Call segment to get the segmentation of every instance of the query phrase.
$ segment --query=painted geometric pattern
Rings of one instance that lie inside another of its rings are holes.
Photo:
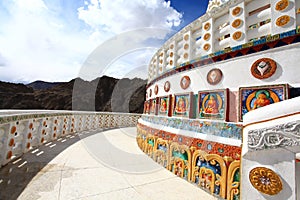
[[[227,138],[232,138],[240,140],[242,139],[242,125],[240,124],[231,123],[216,121],[202,121],[198,119],[187,119],[181,118],[183,119],[170,118],[162,116],[149,116],[143,115],[142,118],[143,120],[151,123],[165,126],[173,128],[185,130],[210,135],[214,135]]]
[[[178,176],[190,182],[194,183],[199,187],[207,191],[224,199],[238,200],[240,195],[240,169],[240,161],[241,149],[242,148],[193,138],[175,134],[161,130],[154,129],[145,125],[138,123],[137,128],[137,142],[139,147],[151,158]]]

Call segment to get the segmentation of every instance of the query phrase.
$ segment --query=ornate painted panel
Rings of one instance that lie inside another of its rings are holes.
[[[213,90],[209,91],[202,91],[198,92],[198,118],[205,119],[216,119],[227,120],[227,106],[228,90],[219,90],[211,91]]]
[[[184,93],[186,94],[176,94],[174,97],[174,101],[173,106],[174,104],[173,112],[173,116],[176,116],[189,117],[190,105],[190,94],[188,93]]]
[[[150,110],[150,101],[148,100],[149,101],[145,101],[144,104],[144,112],[142,113],[146,114],[149,114]]]
[[[186,180],[194,183],[199,187],[223,199],[234,200],[238,200],[240,197],[240,163],[241,147],[228,145],[220,143],[180,135],[162,130],[155,129],[151,127],[138,123],[137,128],[138,133],[137,138],[138,143],[141,149],[155,161],[164,166],[169,170],[178,176]]]
[[[160,97],[159,100],[159,115],[168,115],[169,105],[169,97],[167,96],[163,96],[165,97]]]
[[[141,117],[145,121],[155,124],[157,124],[177,129],[180,129],[197,133],[201,133],[209,135],[213,135],[221,137],[238,139],[241,140],[242,136],[242,125],[240,124],[226,122],[220,121],[202,121],[199,119],[187,119],[183,118],[183,119],[164,117],[166,116],[147,116],[145,115]]]
[[[154,98],[155,99],[151,99],[150,102],[150,114],[155,114],[156,112],[156,99]]]
[[[243,116],[247,113],[253,110],[278,102],[285,100],[288,98],[288,85],[286,84],[282,84],[278,85],[261,86],[253,87],[241,87],[239,90],[239,108],[239,120],[242,121]]]

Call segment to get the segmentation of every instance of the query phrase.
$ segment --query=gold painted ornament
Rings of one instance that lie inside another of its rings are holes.
[[[210,49],[210,44],[205,44],[203,47],[204,50],[207,51]]]
[[[204,26],[204,30],[208,31],[210,28],[210,23],[208,21]]]
[[[276,25],[281,27],[287,25],[290,21],[290,16],[286,15],[285,15],[278,17],[276,20]]]
[[[242,24],[242,20],[241,19],[237,19],[232,22],[232,27],[237,28],[239,28]]]
[[[211,36],[210,33],[206,33],[203,38],[204,38],[204,40],[208,41],[209,40]]]
[[[238,31],[234,33],[232,37],[233,37],[234,40],[239,40],[241,38],[243,33],[240,31]]]
[[[189,44],[185,44],[184,47],[185,51],[186,50],[189,48]]]
[[[275,10],[280,11],[284,11],[289,5],[289,1],[287,0],[282,0],[278,2],[277,2],[275,6]]]
[[[232,11],[232,15],[235,16],[239,15],[240,14],[242,9],[240,8],[242,7],[235,7]]]
[[[188,59],[189,54],[187,53],[185,53],[183,57],[185,58],[183,59]]]
[[[189,35],[188,34],[184,36],[184,40],[187,41],[189,39]]]
[[[279,193],[283,188],[282,182],[279,176],[272,170],[268,168],[262,167],[256,167],[251,170],[249,174],[249,178],[252,185],[255,189],[262,193],[270,195],[275,195]]]

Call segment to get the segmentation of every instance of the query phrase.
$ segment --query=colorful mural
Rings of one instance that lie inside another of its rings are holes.
[[[242,117],[247,113],[252,110],[254,110],[277,102],[282,101],[288,98],[288,85],[284,84],[279,85],[262,86],[256,87],[243,87],[239,89],[240,97],[240,110],[239,115],[240,121],[242,121]]]
[[[227,112],[227,90],[216,90],[214,91],[202,91],[198,93],[198,117],[204,119],[221,119],[226,120]]]
[[[144,116],[146,115],[142,116],[142,120],[155,124],[161,125],[177,129],[180,129],[193,132],[206,134],[209,135],[213,135],[221,137],[238,139],[241,140],[242,138],[242,125],[240,124],[226,122],[218,121],[202,121],[198,119],[184,119],[172,118],[161,116]]]
[[[149,101],[145,101],[144,106],[144,114],[149,114],[150,110],[150,101],[148,100]]]
[[[140,148],[154,160],[178,176],[188,181],[195,183],[199,187],[207,191],[224,199],[239,199],[240,191],[240,163],[241,147],[227,145],[223,144],[180,135],[161,130],[155,129],[144,125],[138,122],[137,129],[137,142]]]
[[[150,111],[151,114],[156,114],[156,99],[153,99],[149,102],[151,102]]]
[[[175,95],[174,102],[174,108],[173,115],[176,116],[180,116],[187,117],[189,116],[190,100],[190,94],[177,94],[179,95]]]
[[[165,96],[166,97],[160,97],[159,100],[159,114],[162,115],[168,115],[169,101],[169,97]]]

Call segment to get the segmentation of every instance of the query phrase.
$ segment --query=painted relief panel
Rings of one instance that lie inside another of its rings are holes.
[[[168,115],[169,103],[169,97],[167,96],[163,97],[160,97],[159,100],[159,114],[162,115]]]
[[[227,90],[216,90],[214,91],[202,91],[198,92],[198,118],[205,119],[217,119],[226,120],[227,116]]]
[[[150,114],[155,114],[156,112],[156,99],[152,99],[150,102]]]
[[[148,100],[149,101],[145,101],[144,106],[144,112],[145,114],[149,114],[150,110],[150,101]]]
[[[243,117],[243,116],[250,111],[278,102],[285,100],[288,98],[288,85],[284,84],[280,85],[261,86],[257,87],[243,87],[239,89],[240,101],[239,99],[240,103],[239,116],[241,122]]]
[[[190,99],[190,94],[188,93],[184,94],[179,94],[175,95],[174,100],[174,104],[173,116],[178,116],[189,117]]]

